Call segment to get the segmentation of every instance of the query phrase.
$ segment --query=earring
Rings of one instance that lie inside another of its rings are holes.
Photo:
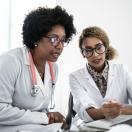
[[[34,43],[34,46],[37,47],[39,45],[36,43]]]

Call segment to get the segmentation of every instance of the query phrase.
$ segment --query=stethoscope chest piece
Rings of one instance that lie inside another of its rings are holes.
[[[38,85],[34,85],[32,89],[31,90],[31,94],[34,98],[35,97],[39,94],[40,87]]]

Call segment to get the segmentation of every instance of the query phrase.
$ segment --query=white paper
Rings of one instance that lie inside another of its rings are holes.
[[[112,119],[104,119],[98,120],[91,122],[85,124],[85,126],[97,128],[106,129],[110,129],[112,126],[126,121],[132,119],[132,115],[121,115],[116,118]]]
[[[124,124],[119,124],[121,125],[117,125],[111,128],[108,132],[132,132],[132,127],[128,125]]]

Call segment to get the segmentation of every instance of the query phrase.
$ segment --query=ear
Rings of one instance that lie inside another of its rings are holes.
[[[83,58],[85,58],[85,55],[81,54],[83,55]]]
[[[81,50],[81,53],[83,57],[84,59],[85,57],[85,56]]]

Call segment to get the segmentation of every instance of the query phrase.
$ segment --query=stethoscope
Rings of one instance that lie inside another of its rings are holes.
[[[40,87],[37,83],[36,72],[35,71],[35,67],[31,53],[30,51],[29,54],[29,58],[30,66],[32,81],[32,86],[33,86],[31,90],[31,95],[32,97],[36,97],[39,93],[40,91]],[[55,77],[53,69],[52,62],[47,61],[49,62],[48,63],[50,71],[52,87],[51,94],[50,107],[48,108],[53,109],[55,108],[54,93],[55,81]]]

